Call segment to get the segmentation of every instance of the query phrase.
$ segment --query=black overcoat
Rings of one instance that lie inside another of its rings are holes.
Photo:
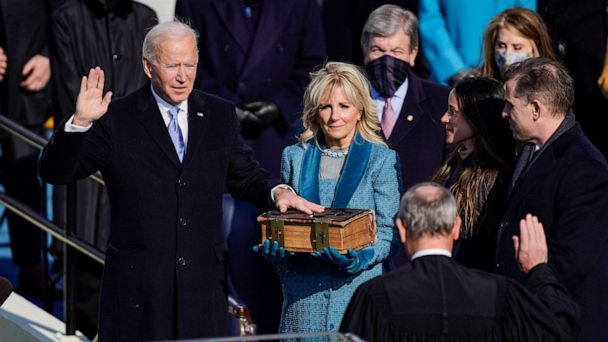
[[[582,328],[578,341],[608,341],[608,330],[605,325],[608,320],[608,228],[608,165],[601,154],[584,135],[579,125],[575,124],[547,146],[528,169],[518,179],[509,196],[502,213],[502,218],[497,229],[497,241],[496,268],[498,272],[519,279],[524,278],[514,258],[513,235],[519,235],[519,222],[528,213],[536,215],[544,227],[549,249],[549,263],[554,269],[560,280],[570,291],[582,310]]]
[[[66,133],[61,125],[43,152],[40,164],[40,177],[54,184],[66,183],[100,170],[105,180],[111,204],[112,224],[101,291],[99,336],[102,341],[172,339],[224,335],[227,309],[225,267],[226,250],[221,227],[221,210],[223,190],[226,186],[236,198],[252,200],[261,207],[269,204],[267,173],[260,169],[250,150],[242,141],[233,105],[218,98],[194,90],[188,100],[189,137],[183,165],[179,160],[148,83],[135,93],[112,102],[107,113],[86,133]]]

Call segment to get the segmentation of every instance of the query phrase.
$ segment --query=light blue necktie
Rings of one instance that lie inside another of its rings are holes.
[[[168,129],[169,134],[174,145],[180,161],[180,163],[183,159],[185,149],[185,145],[182,133],[178,123],[178,114],[181,108],[177,107],[172,107],[168,112],[171,118],[169,122]]]

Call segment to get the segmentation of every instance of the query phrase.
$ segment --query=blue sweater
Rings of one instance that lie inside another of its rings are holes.
[[[350,274],[325,261],[306,254],[299,254],[290,258],[285,264],[278,265],[283,287],[284,300],[281,318],[280,333],[297,332],[335,331],[339,328],[341,320],[347,305],[356,288],[362,283],[381,274],[383,270],[382,262],[388,257],[392,244],[398,241],[394,220],[398,211],[400,196],[399,164],[396,153],[385,146],[372,143],[369,162],[363,176],[348,203],[347,208],[371,209],[375,211],[378,231],[377,240],[373,245],[374,255],[367,269],[355,274]],[[300,194],[300,178],[305,151],[301,143],[287,147],[283,152],[281,171],[282,182],[290,185]],[[320,204],[327,207],[331,205],[338,180],[319,180],[319,192]],[[309,143],[306,148],[312,148]]]

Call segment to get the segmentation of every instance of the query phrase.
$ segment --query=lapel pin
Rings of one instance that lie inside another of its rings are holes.
[[[204,117],[204,113],[200,112],[197,112],[196,115],[200,117]]]
[[[411,122],[412,120],[413,122],[414,117],[413,115],[409,115],[406,117],[407,121]]]

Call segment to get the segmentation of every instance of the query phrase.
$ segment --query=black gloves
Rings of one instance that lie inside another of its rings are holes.
[[[236,107],[236,113],[241,125],[241,132],[244,137],[250,139],[259,137],[263,130],[272,125],[276,127],[280,134],[284,134],[287,130],[287,126],[277,106],[273,103],[269,101],[256,101],[243,104],[242,108]]]

